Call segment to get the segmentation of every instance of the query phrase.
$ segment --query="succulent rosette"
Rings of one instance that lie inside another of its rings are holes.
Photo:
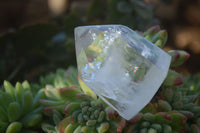
[[[42,124],[42,127],[45,132],[52,133],[70,133],[74,132],[76,133],[83,132],[88,133],[92,132],[96,133],[113,132],[122,132],[122,130],[125,126],[126,121],[118,115],[116,111],[107,106],[101,99],[97,98],[96,94],[95,94],[79,79],[80,84],[84,88],[82,91],[78,85],[74,85],[62,88],[54,88],[55,85],[49,85],[45,87],[45,92],[47,99],[39,99],[39,103],[44,106],[44,113],[48,115],[48,116],[52,116],[53,123],[46,122]],[[61,81],[63,80],[59,80],[62,85]],[[64,82],[66,83],[66,79]]]
[[[38,100],[45,97],[43,89],[39,91],[35,94],[32,93],[32,89],[30,85],[26,80],[22,83],[17,82],[14,88],[11,83],[7,82],[9,81],[4,81],[4,84],[3,89],[0,93],[0,132],[11,133],[39,133],[39,132],[41,128],[40,124],[41,124],[43,116],[42,113],[42,107],[39,105]]]
[[[65,109],[66,118],[60,123],[59,130],[60,133],[73,133],[71,132],[77,133],[81,133],[79,132],[86,133],[114,133],[118,132],[118,133],[122,132],[123,128],[125,127],[126,121],[122,118],[112,109],[103,103],[99,98],[96,102],[96,100],[92,100],[91,98],[87,99],[84,98],[87,95],[81,94],[82,95],[77,95],[77,98],[83,99],[82,102],[76,102],[68,104]],[[66,124],[66,121],[68,121],[68,125],[66,126],[62,126]]]

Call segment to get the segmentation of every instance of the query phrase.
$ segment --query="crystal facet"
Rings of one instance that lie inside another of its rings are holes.
[[[138,113],[151,99],[157,91],[167,75],[170,63],[171,57],[161,49],[156,46],[150,42],[134,31],[127,27],[122,25],[98,25],[96,26],[82,26],[75,28],[75,32],[76,52],[79,75],[82,81],[87,85],[101,98],[109,105],[113,108],[123,117],[128,120]]]

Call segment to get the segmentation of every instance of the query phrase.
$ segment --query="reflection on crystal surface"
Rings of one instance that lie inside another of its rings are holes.
[[[135,32],[127,27],[120,25],[103,25],[101,26],[88,26],[76,27],[75,32],[76,50],[79,75],[83,82],[86,84],[107,103],[116,110],[126,119],[130,119],[136,114],[149,102],[160,86],[167,74],[170,62],[170,56],[156,46],[151,43]]]

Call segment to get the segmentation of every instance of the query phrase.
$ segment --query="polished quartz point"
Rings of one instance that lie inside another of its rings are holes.
[[[82,26],[75,28],[75,34],[76,52],[78,69],[79,75],[82,81],[88,86],[101,98],[110,106],[116,110],[121,116],[128,120],[138,113],[152,98],[155,94],[161,85],[167,75],[170,63],[171,57],[161,49],[156,46],[147,40],[139,34],[127,27],[122,25],[98,25],[96,26]]]

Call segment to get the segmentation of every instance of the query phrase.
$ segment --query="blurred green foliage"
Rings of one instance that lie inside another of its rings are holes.
[[[145,0],[91,0],[88,6],[83,9],[85,12],[84,14],[79,11],[75,8],[71,7],[69,12],[64,16],[59,16],[54,18],[50,18],[47,22],[38,24],[34,24],[26,26],[15,31],[6,33],[0,36],[0,50],[1,54],[0,59],[0,79],[1,83],[4,79],[14,82],[19,81],[23,81],[24,79],[33,80],[38,78],[38,76],[46,72],[52,71],[59,67],[65,68],[70,65],[75,65],[76,63],[75,55],[74,36],[74,27],[82,25],[105,24],[120,24],[128,26],[131,28],[139,30],[143,30],[150,26],[159,23],[153,16],[153,7],[150,2],[145,2]]]
[[[89,7],[87,11],[87,17],[86,19],[87,23],[92,24],[120,24],[128,26],[134,29],[140,30],[144,30],[153,25],[158,24],[158,20],[154,18],[153,9],[153,7],[151,3],[147,1],[143,0],[96,0],[92,0],[92,2]]]
[[[4,79],[16,81],[15,80],[31,79],[35,76],[39,76],[41,73],[53,70],[58,67],[66,67],[70,64],[71,65],[75,64],[75,55],[74,46],[70,44],[70,39],[67,40],[66,33],[61,30],[56,24],[47,23],[45,24],[36,24],[25,27],[16,32],[12,32],[7,34],[2,35],[0,38],[0,49],[1,53],[0,60],[0,80],[4,80]],[[73,60],[70,59],[73,58]]]

